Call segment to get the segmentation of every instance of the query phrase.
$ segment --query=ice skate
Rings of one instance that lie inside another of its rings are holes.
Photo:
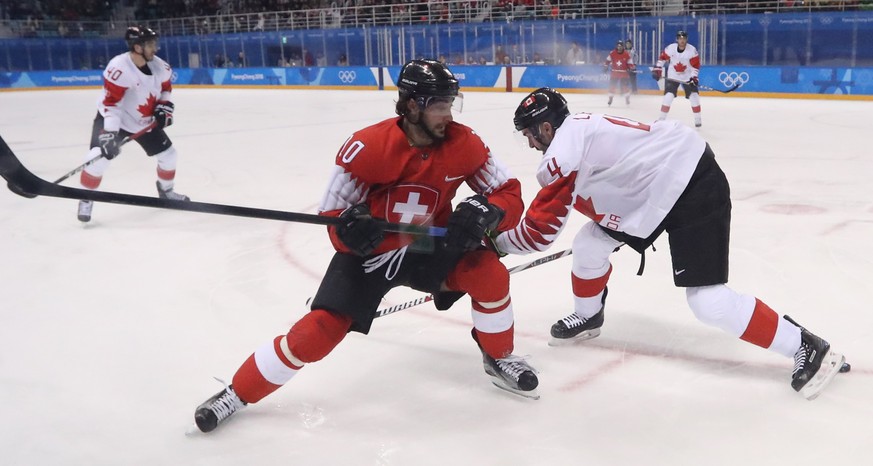
[[[552,338],[549,343],[550,346],[562,346],[585,340],[592,339],[600,335],[600,327],[602,327],[604,320],[605,299],[608,293],[608,288],[605,288],[601,300],[601,309],[593,316],[588,319],[578,316],[575,312],[553,324],[550,331]]]
[[[91,216],[93,205],[93,201],[80,200],[78,206],[78,210],[77,217],[80,222],[86,223],[91,220]]]
[[[196,410],[194,416],[195,422],[200,431],[206,433],[211,432],[234,413],[246,406],[246,403],[239,398],[234,391],[232,386],[226,386],[226,388],[214,395],[199,406]]]
[[[801,329],[801,344],[794,357],[795,363],[792,375],[791,385],[794,390],[800,392],[807,400],[813,400],[818,397],[823,389],[831,382],[833,378],[841,369],[845,360],[844,356],[830,350],[830,344],[825,340],[813,334],[787,316],[783,316],[787,320]]]
[[[164,199],[176,200],[181,201],[190,201],[190,198],[188,196],[175,192],[173,188],[165,190],[161,187],[160,182],[156,182],[156,186],[159,194],[159,198]]]
[[[629,95],[625,97],[626,105],[630,106],[630,97]]]
[[[492,377],[492,383],[497,387],[517,395],[535,400],[540,398],[536,390],[538,383],[538,378],[533,368],[521,357],[513,355],[498,359],[493,359],[479,345],[483,358],[483,365],[486,373]],[[475,330],[472,331],[473,337],[478,344]]]
[[[613,101],[613,97],[611,95],[608,99],[608,101],[607,105],[610,106],[611,106]]]

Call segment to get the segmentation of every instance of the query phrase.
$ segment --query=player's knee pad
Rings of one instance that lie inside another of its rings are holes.
[[[599,226],[593,222],[589,222],[582,227],[573,240],[573,264],[572,271],[575,276],[584,279],[595,279],[604,275],[610,269],[609,257],[612,253],[621,243],[611,237]]]
[[[176,150],[174,146],[173,146],[159,153],[154,156],[157,161],[159,171],[174,172],[176,168],[177,164],[178,155]]]
[[[697,319],[704,323],[737,335],[741,334],[747,326],[751,311],[754,307],[754,297],[739,294],[723,284],[717,285],[686,288],[686,295],[689,306]]]
[[[353,321],[347,316],[318,309],[310,312],[302,318],[292,327],[287,336],[288,349],[296,358],[305,363],[311,363],[322,359],[334,349],[344,338]]]
[[[453,290],[466,292],[473,300],[481,302],[494,302],[504,299],[509,293],[509,273],[494,252],[487,250],[479,250],[465,254],[458,263],[456,267],[449,274],[446,281],[447,286]]]

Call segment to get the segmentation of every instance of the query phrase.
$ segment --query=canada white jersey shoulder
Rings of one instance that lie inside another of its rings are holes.
[[[159,101],[167,101],[171,99],[172,86],[171,82],[172,70],[168,63],[156,56],[146,64],[148,73],[138,68],[130,57],[130,53],[124,53],[112,58],[103,73],[104,85],[104,93],[98,104],[98,110],[104,118],[104,129],[111,131],[122,129],[131,132],[136,132],[148,126],[153,120],[154,105]]]

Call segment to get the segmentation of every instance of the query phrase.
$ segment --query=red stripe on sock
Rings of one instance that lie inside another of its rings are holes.
[[[176,171],[174,170],[162,170],[162,169],[158,167],[157,170],[157,174],[158,176],[161,180],[170,181],[174,180]]]
[[[274,350],[276,354],[282,363],[292,369],[298,370],[302,368],[302,366],[298,366],[292,363],[287,357],[284,353],[280,345],[280,341],[282,340],[283,336],[277,336],[274,340]]]
[[[273,384],[266,380],[259,370],[255,361],[253,353],[241,366],[234,375],[232,382],[233,387],[240,399],[249,404],[257,402],[281,387]]]
[[[513,352],[514,338],[514,325],[508,329],[502,332],[496,333],[487,333],[475,330],[479,343],[485,353],[495,359],[500,359],[508,356]]]
[[[575,296],[583,298],[596,296],[602,292],[607,283],[612,270],[611,263],[609,268],[603,276],[595,279],[583,279],[571,274],[573,292]]]
[[[666,113],[668,113],[670,110],[670,106],[662,105],[661,110],[661,112]]]
[[[82,171],[80,178],[80,183],[85,187],[92,190],[98,188],[102,180],[102,176],[96,176],[92,175],[86,171]]]
[[[695,113],[700,113],[701,111],[701,107],[699,106],[695,106],[697,107],[692,107],[692,112]]]
[[[767,305],[756,298],[756,304],[750,322],[740,339],[764,348],[769,348],[774,339],[778,325],[779,316]]]

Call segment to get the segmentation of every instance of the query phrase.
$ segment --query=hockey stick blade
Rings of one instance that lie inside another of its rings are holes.
[[[741,85],[742,84],[738,83],[725,90],[720,89],[716,89],[708,86],[702,85],[698,85],[699,89],[710,91],[714,91],[727,94],[728,93],[732,92],[740,87]]]
[[[0,136],[0,175],[5,179],[13,192],[21,192],[33,195],[119,204],[243,217],[323,225],[337,225],[342,221],[338,218],[310,214],[227,205],[165,199],[137,195],[73,188],[51,183],[38,177],[24,167],[11,150],[4,140]],[[386,223],[384,225],[385,231],[405,233],[415,235],[444,236],[446,229],[441,227],[434,227],[406,224]]]
[[[572,249],[567,249],[562,251],[548,255],[530,262],[512,267],[508,269],[509,274],[513,274],[548,263],[561,258],[571,255]],[[432,301],[434,299],[433,295],[429,294],[410,301],[386,308],[377,310],[375,318],[383,317],[401,310],[407,309],[413,307]]]

